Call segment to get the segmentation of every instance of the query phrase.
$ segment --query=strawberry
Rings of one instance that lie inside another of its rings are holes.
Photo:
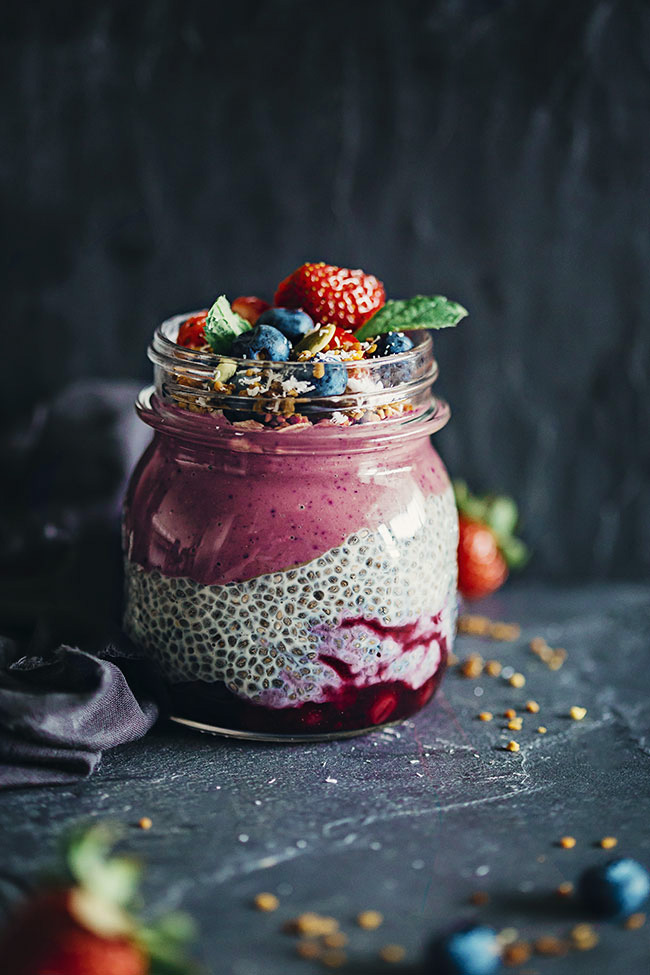
[[[243,296],[236,299],[230,304],[233,311],[246,320],[253,326],[256,324],[257,320],[262,313],[271,307],[269,303],[257,297],[251,296]]]
[[[207,310],[188,318],[180,326],[177,338],[177,344],[184,347],[191,348],[196,350],[201,349],[207,345],[204,333],[204,327],[206,323],[207,314]]]
[[[0,941],[0,953],[6,971],[16,975],[48,975],[55,972],[59,975],[146,975],[149,971],[149,962],[142,948],[128,937],[103,936],[82,925],[75,915],[75,889],[49,889],[38,893],[17,913],[5,938]]]
[[[357,329],[381,307],[385,304],[386,297],[383,284],[374,276],[366,274],[361,270],[352,270],[321,263],[305,263],[281,282],[275,294],[274,302],[276,306],[303,309],[319,324],[334,324],[346,329]]]
[[[361,348],[361,344],[351,331],[337,326],[333,335],[326,347],[325,351],[340,348],[346,351],[360,352]]]
[[[516,504],[509,498],[493,496],[479,498],[472,496],[464,482],[456,480],[454,487],[459,514],[458,575],[458,589],[466,599],[477,599],[497,590],[505,581],[511,569],[521,568],[529,556],[525,544],[513,535],[518,519]]]
[[[3,973],[14,975],[164,975],[188,975],[196,970],[185,958],[181,943],[190,935],[187,919],[179,914],[160,919],[155,926],[143,926],[127,909],[136,894],[140,876],[139,864],[126,856],[108,857],[116,836],[114,829],[100,823],[88,830],[78,831],[70,838],[65,851],[65,861],[59,882],[39,890],[17,909],[4,934],[0,934],[0,955]]]

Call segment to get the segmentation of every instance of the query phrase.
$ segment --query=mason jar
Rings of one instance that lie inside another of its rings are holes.
[[[174,340],[185,315],[165,321],[156,331],[149,351],[156,383],[141,393],[136,405],[140,418],[154,429],[153,439],[132,476],[124,507],[125,629],[134,642],[158,663],[169,689],[173,719],[195,728],[239,737],[273,740],[310,740],[355,734],[411,716],[428,702],[440,682],[455,632],[458,525],[452,487],[430,437],[448,421],[449,407],[431,394],[437,371],[430,334],[412,331],[413,349],[400,355],[345,363],[349,379],[345,394],[316,399],[305,394],[305,363],[254,363],[180,348]]]

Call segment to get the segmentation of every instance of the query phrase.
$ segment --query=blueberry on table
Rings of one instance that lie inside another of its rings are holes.
[[[322,397],[339,395],[345,392],[347,385],[347,370],[344,364],[318,361],[309,361],[300,372],[300,380],[311,384],[312,388],[299,395],[307,397]]]
[[[501,954],[496,932],[491,928],[483,925],[469,925],[450,932],[434,941],[428,953],[428,966],[424,969],[432,975],[492,975],[500,970]]]
[[[231,355],[238,358],[273,361],[279,362],[288,360],[291,350],[288,339],[277,329],[269,325],[258,324],[252,329],[244,332],[236,337],[232,344]]]
[[[261,313],[257,321],[258,325],[264,324],[276,328],[292,342],[298,341],[305,335],[314,330],[315,324],[312,318],[305,312],[300,309],[278,308],[272,307]]]
[[[616,918],[625,917],[639,910],[650,894],[650,874],[642,865],[632,858],[616,858],[605,863],[586,869],[579,880],[579,894],[584,904],[596,914]]]
[[[406,352],[413,348],[413,343],[411,339],[402,332],[388,332],[377,337],[375,341],[376,349],[373,356],[386,356]]]

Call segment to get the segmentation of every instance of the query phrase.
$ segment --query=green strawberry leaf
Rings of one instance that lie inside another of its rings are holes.
[[[185,953],[185,943],[195,938],[196,930],[193,920],[187,915],[180,912],[175,912],[156,920],[154,924],[140,929],[138,933],[139,940],[146,950],[150,959],[150,975],[199,975],[200,969]]]
[[[459,512],[468,519],[485,525],[493,532],[499,549],[509,568],[516,570],[522,568],[530,558],[529,550],[525,543],[514,535],[519,519],[517,506],[510,497],[498,495],[490,495],[479,497],[471,494],[466,483],[461,480],[454,480],[453,485],[456,502]]]
[[[497,496],[492,498],[488,501],[486,515],[486,522],[497,536],[508,536],[512,535],[516,528],[518,520],[518,512],[516,504],[511,498],[504,496]]]
[[[206,340],[213,352],[221,355],[229,353],[233,341],[237,336],[252,328],[251,324],[233,311],[226,297],[222,295],[214,302],[207,315],[204,333]]]
[[[355,337],[360,340],[365,340],[380,334],[396,331],[403,331],[415,329],[439,329],[457,325],[469,313],[463,306],[440,295],[428,296],[417,295],[409,299],[401,300],[389,300],[355,332]]]
[[[528,561],[530,556],[529,549],[523,541],[513,536],[505,538],[498,538],[499,547],[507,563],[509,568],[516,570],[522,568]]]
[[[138,861],[127,856],[110,857],[110,853],[120,835],[119,827],[109,823],[97,823],[89,828],[85,826],[76,829],[68,838],[65,849],[65,857],[68,870],[74,882],[109,903],[124,907],[131,903],[137,891],[141,875],[141,867]]]

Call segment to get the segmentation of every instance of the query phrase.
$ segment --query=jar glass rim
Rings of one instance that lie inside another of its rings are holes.
[[[431,388],[438,375],[431,334],[423,329],[407,332],[414,345],[409,350],[391,355],[344,360],[329,354],[297,361],[275,361],[246,359],[186,348],[176,343],[179,327],[191,314],[185,313],[167,318],[155,330],[147,355],[154,364],[155,395],[140,410],[141,417],[150,423],[150,411],[166,414],[168,423],[187,432],[187,420],[204,436],[208,428],[198,420],[200,414],[209,415],[213,425],[248,432],[260,428],[269,433],[279,427],[314,426],[324,433],[329,425],[349,432],[354,428],[380,424],[387,434],[387,421],[391,421],[391,428],[422,419],[425,427],[443,426],[449,414],[447,404],[433,397]],[[347,370],[344,391],[328,393],[319,390],[318,381],[328,369]],[[186,414],[177,424],[173,418],[177,413]]]
[[[178,345],[176,339],[181,324],[189,318],[202,313],[205,309],[179,314],[167,318],[156,327],[151,345],[148,350],[148,358],[157,365],[169,366],[172,360],[212,374],[219,363],[225,360],[235,363],[239,366],[280,367],[291,370],[304,369],[305,362],[242,359],[232,355],[201,351]],[[388,362],[392,364],[413,361],[418,354],[433,355],[433,342],[430,332],[419,329],[408,332],[413,342],[413,348],[407,351],[386,356],[362,360],[364,368],[377,371]],[[359,367],[360,360],[340,361],[349,371]]]

